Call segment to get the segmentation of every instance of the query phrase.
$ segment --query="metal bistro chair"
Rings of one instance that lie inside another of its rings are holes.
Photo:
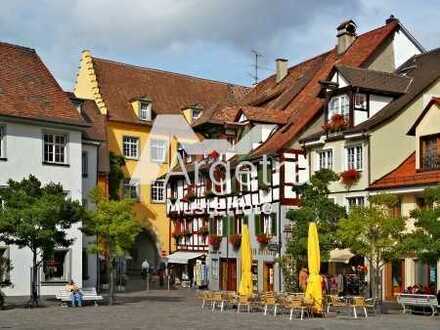
[[[198,298],[203,301],[202,302],[201,309],[203,310],[205,308],[206,304],[210,302],[212,303],[212,292],[208,291],[203,291],[199,293]]]
[[[360,308],[363,309],[364,315],[366,319],[368,316],[367,311],[367,307],[366,302],[364,297],[360,296],[356,296],[351,299],[351,301],[349,305],[353,312],[354,318],[357,318],[357,312],[356,308]]]
[[[330,311],[330,308],[339,309],[345,309],[349,308],[349,306],[344,299],[335,295],[329,295],[327,299],[327,315]]]
[[[261,297],[260,303],[264,310],[264,315],[267,315],[268,308],[271,307],[272,307],[274,315],[275,316],[276,316],[279,303],[278,303],[276,295],[275,296],[274,292],[266,292],[262,294]]]
[[[236,303],[236,293],[232,291],[225,291],[227,292],[223,292],[221,306],[220,305],[221,312],[223,312],[225,307],[230,306],[234,306]]]
[[[253,302],[251,297],[243,295],[239,295],[238,297],[237,304],[237,313],[240,313],[240,307],[243,306],[247,306],[247,308],[248,314],[251,310],[251,308],[252,302]]]
[[[217,302],[222,310],[223,306],[222,308],[223,302],[223,295],[221,291],[216,291],[212,293],[212,298],[211,296],[212,302],[212,307],[211,311],[214,312],[217,304]]]
[[[290,313],[289,320],[292,320],[294,312],[299,312],[301,320],[303,320],[305,314],[307,314],[307,316],[310,316],[309,310],[309,306],[305,303],[303,297],[298,295],[289,295],[284,299],[283,303],[283,307],[288,310],[289,310]]]

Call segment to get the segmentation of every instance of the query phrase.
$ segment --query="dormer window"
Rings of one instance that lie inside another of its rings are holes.
[[[421,159],[420,157],[421,168],[425,170],[440,169],[440,134],[426,136],[420,137],[420,151]]]
[[[202,114],[202,110],[200,109],[192,109],[192,120],[194,121],[198,119]]]
[[[349,118],[349,114],[350,104],[349,97],[345,94],[341,94],[343,95],[333,96],[330,100],[328,106],[328,120],[332,118],[335,114],[339,114],[343,116],[348,123]]]
[[[139,117],[140,120],[147,121],[151,121],[151,113],[152,103],[150,102],[140,102]]]
[[[72,103],[75,108],[78,112],[79,113],[81,113],[82,107],[83,102],[79,100],[72,100]]]
[[[367,108],[367,99],[366,94],[358,93],[355,94],[354,102],[354,106],[356,110],[366,110]]]

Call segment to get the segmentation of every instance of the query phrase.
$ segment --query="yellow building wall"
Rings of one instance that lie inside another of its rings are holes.
[[[165,203],[155,203],[151,201],[151,185],[143,183],[139,185],[139,202],[135,206],[135,212],[140,222],[146,229],[150,229],[155,235],[158,243],[159,253],[165,254],[169,253],[169,220],[166,214],[166,208]],[[109,152],[112,152],[117,155],[123,155],[123,136],[131,136],[139,138],[139,156],[149,147],[150,127],[141,125],[113,122],[108,122],[107,127],[107,139]],[[174,158],[177,147],[176,141],[172,139],[167,155],[165,163],[160,165],[160,175],[167,173]],[[139,160],[126,159],[123,169],[125,178],[131,178],[139,173],[139,169],[136,169],[139,164]],[[143,162],[141,167],[145,167]]]
[[[437,81],[427,90],[414,101],[394,119],[375,131],[370,137],[371,149],[371,182],[375,181],[391,171],[404,161],[411,153],[415,151],[415,138],[406,134],[423,110],[427,99],[432,95],[440,95],[440,83]]]

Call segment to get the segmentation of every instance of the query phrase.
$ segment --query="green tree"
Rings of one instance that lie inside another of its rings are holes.
[[[319,235],[321,253],[324,260],[328,257],[330,250],[336,247],[336,238],[335,233],[338,220],[345,216],[345,208],[336,204],[328,198],[329,191],[328,187],[330,183],[339,180],[338,175],[332,171],[327,169],[323,169],[315,173],[310,179],[310,183],[295,189],[301,196],[301,208],[289,210],[287,214],[287,218],[292,221],[291,237],[287,244],[287,254],[290,258],[284,259],[291,263],[290,265],[282,265],[282,267],[289,270],[290,275],[289,279],[295,283],[289,283],[288,286],[298,288],[298,271],[301,266],[306,265],[307,259],[307,245],[308,229],[309,223],[313,221],[317,223]]]
[[[348,217],[340,220],[338,224],[337,236],[343,247],[348,248],[355,254],[364,256],[368,260],[370,267],[370,283],[374,298],[381,298],[380,287],[382,270],[386,263],[398,258],[403,253],[404,249],[403,243],[405,236],[405,222],[404,218],[392,215],[391,208],[398,203],[397,197],[386,194],[380,194],[369,198],[369,206],[363,207],[355,207],[350,210]]]
[[[121,183],[124,177],[123,171],[122,170],[122,166],[125,165],[125,160],[123,156],[117,155],[110,151],[109,158],[110,165],[109,182],[109,193],[110,199],[115,200],[120,200]]]
[[[117,257],[125,256],[133,245],[136,237],[143,227],[137,222],[133,208],[134,201],[129,199],[117,200],[108,200],[97,187],[91,194],[92,198],[96,205],[96,210],[92,212],[89,218],[84,224],[83,231],[88,234],[97,236],[97,241],[95,245],[91,247],[92,251],[100,254],[105,257],[107,273],[109,281],[109,303],[112,304],[114,295],[114,267]]]
[[[67,238],[66,232],[73,224],[86,219],[86,212],[78,201],[73,201],[65,196],[62,185],[52,183],[42,186],[40,181],[34,176],[30,176],[19,181],[9,180],[7,186],[0,190],[0,199],[4,204],[0,211],[0,240],[8,244],[16,244],[20,248],[29,248],[32,253],[32,286],[30,303],[36,306],[39,302],[37,283],[38,269],[42,262],[51,258],[56,247],[68,247],[73,243],[73,239]]]
[[[440,187],[433,188],[425,189],[424,195],[426,207],[413,210],[410,215],[414,220],[414,230],[408,237],[406,241],[406,249],[416,254],[418,258],[426,262],[431,263],[437,262],[440,257]]]

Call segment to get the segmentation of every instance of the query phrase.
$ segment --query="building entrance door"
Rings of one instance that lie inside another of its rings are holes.
[[[274,278],[274,274],[273,263],[265,262],[263,265],[263,292],[266,292],[273,291]]]
[[[403,292],[405,283],[405,264],[404,260],[397,260],[386,264],[385,269],[385,300],[395,300],[396,296],[395,294]]]
[[[237,289],[237,264],[236,259],[221,259],[221,263],[220,282],[220,288],[221,290],[230,291],[236,291]]]

